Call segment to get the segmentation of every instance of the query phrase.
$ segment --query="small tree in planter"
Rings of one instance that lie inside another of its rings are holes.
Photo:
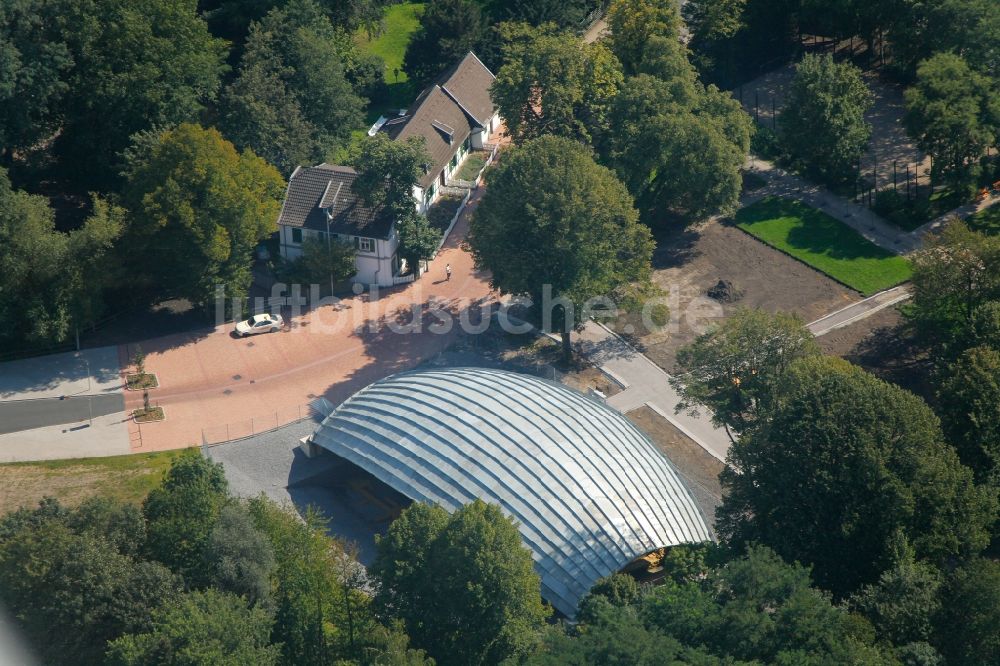
[[[160,421],[164,420],[165,416],[162,408],[158,406],[151,406],[148,390],[143,389],[143,408],[134,410],[132,412],[134,420],[138,423],[142,423]]]
[[[158,380],[155,374],[145,372],[145,355],[141,347],[137,345],[132,361],[135,367],[136,373],[127,375],[127,388],[135,390],[142,389],[154,388],[158,387]]]

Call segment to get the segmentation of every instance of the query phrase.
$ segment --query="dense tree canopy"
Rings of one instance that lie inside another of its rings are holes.
[[[711,86],[707,91],[696,81],[685,58],[679,75],[669,80],[645,74],[629,78],[613,101],[610,113],[609,130],[600,145],[606,162],[616,169],[643,207],[651,206],[660,211],[671,211],[693,221],[716,212],[728,213],[735,209],[742,186],[741,172],[749,147],[753,123],[732,98]],[[666,73],[666,60],[657,62],[656,70]]]
[[[378,542],[378,554],[372,570],[382,581],[375,600],[383,612],[400,617],[417,645],[424,648],[440,665],[493,664],[510,657],[524,656],[533,646],[546,616],[539,594],[540,579],[534,570],[530,553],[522,544],[516,526],[495,507],[478,500],[459,509],[450,516],[442,508],[418,503],[407,508]]]
[[[66,112],[58,146],[65,159],[75,166],[74,177],[94,186],[107,187],[114,184],[119,162],[118,154],[128,146],[132,135],[144,129],[196,120],[207,103],[214,101],[225,68],[226,42],[211,36],[204,21],[197,13],[197,0],[166,2],[159,0],[140,0],[124,3],[117,0],[81,0],[65,3],[63,20],[68,27],[65,36],[74,64],[65,98]]]
[[[490,183],[473,217],[468,241],[478,267],[491,271],[491,285],[503,293],[528,296],[536,306],[555,310],[542,312],[543,324],[563,333],[564,353],[570,352],[570,333],[585,315],[583,311],[589,300],[627,290],[633,283],[648,284],[653,243],[649,229],[637,223],[638,216],[626,187],[609,170],[596,164],[586,148],[568,139],[546,136],[510,151],[490,177]],[[546,306],[546,295],[556,300]],[[554,315],[555,324],[545,319]]]
[[[574,630],[549,632],[542,648],[527,663],[534,665],[566,665],[613,664],[651,666],[663,664],[695,664],[703,666],[729,664],[843,664],[890,665],[895,661],[872,645],[872,641],[844,609],[832,605],[826,594],[810,586],[809,569],[787,564],[765,547],[751,547],[745,554],[719,566],[703,569],[677,579],[669,577],[661,585],[651,588],[629,603],[616,602],[607,595],[608,589],[595,589],[583,604],[590,610]]]
[[[112,247],[125,226],[125,215],[122,209],[99,199],[94,200],[93,212],[80,229],[67,233],[56,230],[53,212],[44,198],[13,189],[5,172],[0,168],[0,273],[4,276],[0,286],[0,317],[9,324],[0,330],[0,341],[10,345],[19,340],[26,340],[40,347],[67,341],[79,329],[95,322],[103,312],[102,291],[116,274],[108,265]]]
[[[407,45],[403,66],[410,78],[422,83],[431,80],[452,64],[458,62],[468,51],[477,51],[486,38],[488,25],[479,3],[474,0],[430,0],[420,17],[420,26]]]
[[[247,664],[274,666],[278,664],[279,648],[269,642],[271,619],[266,611],[259,607],[248,607],[246,601],[235,595],[213,590],[189,592],[153,612],[151,631],[145,633],[124,635],[109,644],[107,663],[111,666],[179,666],[183,664],[211,664],[221,666],[240,666]]]
[[[980,481],[1000,482],[1000,374],[1000,338],[995,338],[995,348],[984,346],[970,348],[947,369],[938,390],[939,412],[948,441],[956,447],[964,463],[971,467]]]
[[[0,597],[45,662],[55,664],[102,664],[106,641],[126,632],[148,630],[150,610],[180,592],[180,581],[161,565],[136,560],[132,555],[141,544],[143,529],[128,539],[121,540],[121,525],[99,519],[100,515],[108,515],[109,507],[90,500],[73,512],[52,504],[44,504],[35,511],[23,510],[5,518],[0,541]],[[129,512],[113,505],[110,510],[129,523]]]
[[[986,666],[1000,661],[1000,632],[996,631],[1000,623],[1000,563],[992,560],[977,558],[954,571],[944,586],[940,606],[936,618],[937,643],[948,664],[967,664],[971,666]]]
[[[490,93],[508,131],[516,144],[548,134],[588,141],[607,124],[609,106],[622,81],[620,64],[603,43],[585,44],[573,33],[553,31],[550,25],[535,29],[519,29],[507,33],[503,49],[504,62]]]
[[[807,56],[796,67],[796,73],[779,119],[779,131],[783,146],[794,162],[800,164],[817,177],[828,182],[840,182],[850,179],[856,173],[858,160],[866,149],[871,135],[871,126],[864,117],[872,105],[872,95],[857,69],[849,63],[838,63],[830,56]]]
[[[996,95],[988,78],[973,71],[961,57],[951,53],[939,53],[919,65],[915,85],[906,90],[906,113],[905,120],[908,132],[914,137],[919,147],[933,158],[934,173],[957,185],[974,186],[980,156],[984,154],[986,147],[994,143],[1000,130],[1000,117],[992,116],[991,97]]]
[[[576,29],[584,27],[583,22],[600,4],[600,0],[485,0],[487,13],[494,22],[523,22],[536,26],[548,23],[552,23],[563,29]]]
[[[974,554],[986,545],[996,509],[993,495],[974,486],[971,471],[961,465],[954,450],[944,442],[936,416],[919,398],[837,358],[819,357],[795,361],[782,379],[780,392],[765,421],[730,447],[728,466],[720,477],[726,492],[716,526],[724,538],[735,544],[758,541],[774,548],[779,554],[812,565],[817,583],[841,596],[864,584],[874,582],[893,562],[893,543],[900,533],[911,542],[918,557],[937,561]]]
[[[146,551],[154,559],[166,565],[189,580],[199,580],[204,560],[212,555],[208,551],[211,536],[221,509],[226,501],[228,486],[221,466],[206,459],[195,450],[188,449],[171,467],[162,485],[150,492],[142,505],[148,528]]]
[[[923,344],[935,346],[936,358],[946,361],[955,358],[967,347],[987,341],[978,337],[977,326],[989,332],[989,304],[1000,301],[1000,237],[992,237],[973,231],[963,222],[955,220],[945,226],[941,233],[926,237],[924,248],[912,257],[913,271],[912,281],[914,294],[912,304],[905,312]]]
[[[60,13],[59,3],[42,0],[18,0],[0,5],[0,160],[9,161],[12,157],[8,151],[23,150],[52,135],[60,123],[60,102],[68,87],[66,79],[73,62],[68,46],[62,36],[59,23]]]
[[[255,245],[274,230],[284,192],[284,182],[276,170],[248,149],[240,153],[215,130],[192,125],[182,125],[159,135],[156,142],[129,173],[124,199],[132,219],[126,238],[128,256],[126,260],[136,275],[155,285],[160,293],[187,298],[198,304],[212,304],[217,285],[224,287],[227,296],[243,296],[250,285],[250,256]]]
[[[677,3],[672,0],[614,0],[609,7],[607,18],[609,27],[611,48],[621,63],[626,74],[631,75],[639,73],[641,64],[645,58],[648,44],[653,37],[661,37],[678,40],[681,21]]]
[[[337,150],[346,146],[353,130],[363,125],[364,100],[357,96],[346,78],[337,43],[338,36],[320,5],[312,0],[290,0],[287,4],[270,12],[259,22],[252,24],[240,65],[239,74],[223,95],[223,128],[226,135],[241,150],[249,148],[288,175],[298,166],[317,163],[331,159]]]
[[[672,380],[683,398],[677,409],[708,407],[714,423],[726,427],[728,432],[741,434],[761,422],[777,395],[778,383],[791,363],[798,359],[819,354],[819,349],[812,335],[797,316],[780,313],[772,315],[761,310],[739,309],[718,326],[700,336],[694,342],[678,350],[677,363],[682,372]]]

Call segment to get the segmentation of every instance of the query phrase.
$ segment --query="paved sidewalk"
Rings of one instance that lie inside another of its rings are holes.
[[[899,286],[889,289],[854,303],[809,323],[807,327],[814,336],[818,337],[866,318],[886,308],[890,307],[910,298],[913,294],[910,284],[904,284]]]
[[[44,427],[4,434],[0,434],[0,463],[90,457],[102,457],[127,454],[131,452],[127,418],[121,412],[104,416],[95,416],[92,426],[89,421]]]
[[[92,395],[120,393],[122,389],[118,351],[117,347],[111,346],[25,359],[0,364],[0,401],[52,398],[59,398],[75,395]]]
[[[765,160],[755,158],[748,170],[764,178],[768,184],[752,192],[741,200],[742,207],[768,196],[778,196],[800,200],[822,211],[849,226],[871,242],[887,250],[900,254],[906,254],[920,248],[921,244],[920,236],[901,230],[878,216],[865,206],[854,203],[800,177],[790,173]]]
[[[724,462],[730,445],[730,439],[724,430],[713,425],[706,409],[700,409],[698,417],[685,412],[675,414],[675,408],[681,397],[669,383],[670,376],[658,366],[608,329],[589,320],[577,337],[578,347],[582,354],[622,386],[623,391],[610,397],[607,401],[608,405],[623,413],[647,406],[661,415],[713,456]]]
[[[912,232],[914,236],[921,237],[930,232],[934,232],[950,219],[956,217],[961,219],[965,219],[974,214],[998,204],[1000,204],[1000,195],[992,195],[981,201],[973,202],[959,207],[948,212],[923,225]]]

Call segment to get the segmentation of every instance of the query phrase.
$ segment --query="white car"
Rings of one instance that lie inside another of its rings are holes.
[[[259,314],[237,324],[235,329],[238,336],[243,337],[263,333],[275,332],[280,330],[283,325],[283,319],[281,315],[271,314]]]

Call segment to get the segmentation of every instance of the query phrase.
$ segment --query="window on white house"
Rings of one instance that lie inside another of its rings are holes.
[[[302,228],[292,228],[291,233],[291,238],[293,243],[297,244],[301,244],[303,240]]]
[[[368,238],[358,237],[358,249],[363,252],[374,252],[374,239]]]

